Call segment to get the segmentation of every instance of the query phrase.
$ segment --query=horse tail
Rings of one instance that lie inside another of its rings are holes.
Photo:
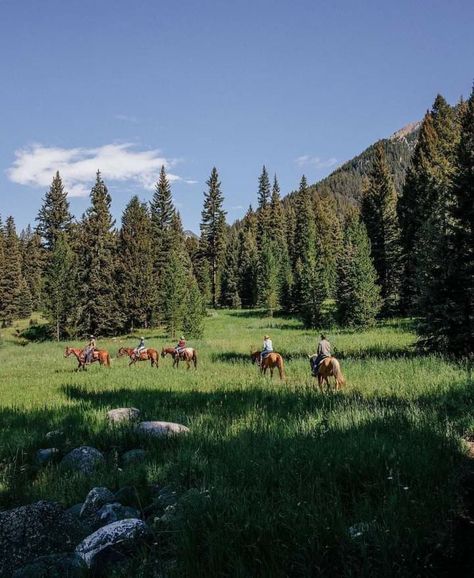
[[[197,354],[196,350],[193,350],[193,357],[192,357],[194,364],[195,369],[197,369],[197,363],[198,361]]]
[[[111,358],[109,353],[107,351],[106,358],[106,366],[110,368],[111,366]]]
[[[332,358],[332,368],[333,374],[338,384],[342,386],[345,384],[345,379],[340,368],[340,364],[336,358]]]
[[[284,364],[283,359],[280,354],[278,361],[278,365],[277,365],[279,372],[280,378],[281,380],[285,379]]]

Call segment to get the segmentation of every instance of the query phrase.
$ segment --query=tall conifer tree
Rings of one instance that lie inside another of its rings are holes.
[[[0,294],[3,300],[2,307],[0,314],[3,325],[11,325],[14,319],[24,315],[24,313],[30,313],[22,310],[25,286],[25,281],[22,274],[21,265],[21,261],[20,242],[16,232],[15,223],[13,217],[9,216],[6,221],[4,228],[3,239],[3,267],[2,276],[0,279]]]
[[[80,305],[79,324],[79,329],[84,333],[107,335],[115,334],[123,325],[123,320],[118,303],[118,288],[116,283],[117,267],[116,255],[117,241],[114,229],[114,221],[110,212],[111,198],[98,170],[95,184],[90,193],[91,206],[87,210],[82,221],[82,250],[79,263],[80,285],[79,301]]]
[[[369,176],[368,185],[364,192],[362,203],[362,215],[370,238],[374,263],[376,268],[381,289],[385,313],[390,314],[398,311],[401,269],[400,250],[400,235],[397,212],[397,193],[389,169],[383,144],[379,142],[376,146],[376,154],[373,166]]]
[[[119,237],[119,271],[121,304],[125,317],[125,322],[127,329],[146,327],[150,325],[153,310],[157,299],[155,282],[153,274],[153,237],[151,231],[151,221],[146,204],[139,201],[138,196],[133,196],[124,211],[122,218],[122,225]]]
[[[44,240],[44,244],[47,249],[52,251],[58,236],[65,232],[67,232],[72,222],[72,216],[69,209],[69,203],[67,197],[67,193],[64,188],[59,172],[56,172],[49,190],[46,194],[36,220],[38,221],[37,230]]]
[[[357,215],[351,215],[345,225],[344,250],[340,253],[338,267],[337,300],[337,313],[339,321],[343,326],[365,328],[374,324],[381,305],[380,289],[377,283],[377,275],[371,257],[370,242],[364,225],[359,219]]]
[[[211,172],[210,178],[206,183],[208,187],[208,191],[204,193],[204,205],[202,211],[200,249],[202,255],[208,264],[211,284],[211,289],[212,307],[217,307],[218,299],[219,281],[225,253],[226,222],[225,217],[226,214],[223,208],[224,197],[221,191],[221,185],[217,170],[214,166]]]

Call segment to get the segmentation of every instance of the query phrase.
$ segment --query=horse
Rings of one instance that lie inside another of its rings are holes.
[[[329,377],[334,377],[335,381],[335,391],[339,391],[345,383],[345,379],[340,368],[339,361],[333,356],[324,358],[320,364],[319,364],[317,377],[318,381],[318,386],[323,394],[323,382],[326,381],[326,391],[330,391]],[[313,361],[315,357],[314,355],[309,357],[312,370],[313,372]]]
[[[67,347],[65,348],[64,357],[66,358],[74,355],[78,361],[78,366],[76,371],[82,370],[86,371],[86,359],[84,349]],[[91,363],[98,361],[101,366],[104,365],[110,368],[110,356],[107,350],[94,350],[92,357]]]
[[[173,367],[178,368],[180,360],[187,362],[187,369],[190,369],[192,363],[194,364],[194,368],[197,369],[197,351],[192,348],[185,348],[178,354],[175,348],[171,347],[162,348],[161,357],[164,358],[169,354],[173,359]]]
[[[148,348],[140,352],[140,355],[137,357],[135,353],[135,349],[122,347],[118,350],[117,357],[128,355],[130,359],[129,366],[134,365],[138,361],[144,361],[151,360],[151,366],[158,367],[159,361],[159,357],[157,349]]]
[[[273,379],[273,372],[275,367],[277,367],[279,372],[280,379],[283,380],[285,377],[284,368],[284,364],[282,356],[278,353],[274,352],[268,353],[262,360],[261,352],[259,351],[252,352],[252,349],[250,355],[252,363],[258,363],[260,367],[260,370],[263,375],[267,375],[266,374],[267,369],[270,369],[270,375]]]

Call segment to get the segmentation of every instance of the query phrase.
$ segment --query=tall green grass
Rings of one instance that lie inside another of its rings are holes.
[[[449,550],[451,522],[461,507],[459,482],[464,458],[460,437],[474,430],[473,390],[465,368],[434,356],[419,357],[414,350],[415,337],[407,320],[396,320],[362,333],[337,331],[328,333],[348,383],[342,393],[322,396],[313,386],[307,356],[316,349],[317,334],[303,330],[293,318],[263,318],[259,312],[219,311],[207,320],[205,338],[192,344],[199,352],[198,371],[172,370],[170,359],[161,360],[157,370],[143,363],[128,369],[126,359],[114,359],[111,370],[94,366],[84,373],[74,373],[75,360],[62,358],[64,343],[25,343],[10,331],[4,334],[0,351],[0,504],[5,507],[41,498],[56,499],[69,506],[81,500],[92,485],[107,485],[113,489],[134,483],[144,503],[149,500],[149,484],[172,485],[181,498],[176,513],[167,524],[156,522],[156,545],[145,552],[135,575],[154,575],[157,559],[173,560],[169,573],[180,576],[434,576],[437,550]],[[84,443],[105,451],[108,465],[89,479],[67,475],[54,465],[39,471],[33,465],[34,450],[45,445],[44,434],[52,429],[64,429],[63,451]],[[109,428],[104,415],[109,408],[132,405],[142,410],[144,418],[177,421],[190,426],[190,435],[170,440],[139,440],[129,428]],[[275,347],[286,357],[286,381],[262,379],[247,358],[251,347],[259,347],[265,332],[271,333]],[[121,468],[119,454],[136,446],[150,450],[145,462],[132,468]],[[136,343],[133,337],[99,342],[115,354],[121,345]],[[169,341],[159,332],[148,332],[148,345],[160,348]]]

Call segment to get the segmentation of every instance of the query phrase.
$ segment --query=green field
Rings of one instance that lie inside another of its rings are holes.
[[[452,524],[463,508],[461,478],[467,455],[461,438],[474,432],[474,394],[466,367],[432,356],[418,356],[413,347],[415,339],[409,321],[392,321],[362,333],[333,330],[328,333],[348,383],[340,394],[320,395],[310,378],[307,355],[315,350],[318,336],[288,318],[265,319],[259,312],[217,311],[207,319],[205,338],[189,344],[199,349],[198,371],[172,370],[170,359],[161,360],[157,370],[144,363],[128,369],[126,359],[114,359],[119,346],[136,344],[134,336],[98,342],[114,355],[110,371],[95,365],[84,373],[75,373],[76,361],[62,357],[65,344],[25,342],[13,329],[3,331],[0,349],[0,507],[4,508],[45,498],[57,500],[68,506],[81,501],[92,486],[105,485],[114,490],[134,483],[146,503],[149,484],[172,485],[179,497],[178,507],[167,522],[155,520],[156,543],[140,554],[135,575],[154,576],[163,561],[167,574],[179,576],[437,576],[439,557],[445,561],[453,550]],[[38,471],[33,465],[34,452],[45,445],[45,433],[59,428],[67,432],[61,451],[86,444],[106,452],[108,467],[88,479],[67,475],[54,465]],[[149,441],[138,440],[130,429],[108,427],[105,415],[108,409],[132,405],[142,411],[143,419],[175,421],[189,426],[191,434],[174,439]],[[251,346],[260,347],[264,332],[270,332],[275,347],[286,358],[286,382],[261,378],[247,358]],[[137,467],[122,468],[118,457],[124,450],[146,446],[149,458]],[[147,333],[148,346],[160,348],[170,341],[157,331]]]

